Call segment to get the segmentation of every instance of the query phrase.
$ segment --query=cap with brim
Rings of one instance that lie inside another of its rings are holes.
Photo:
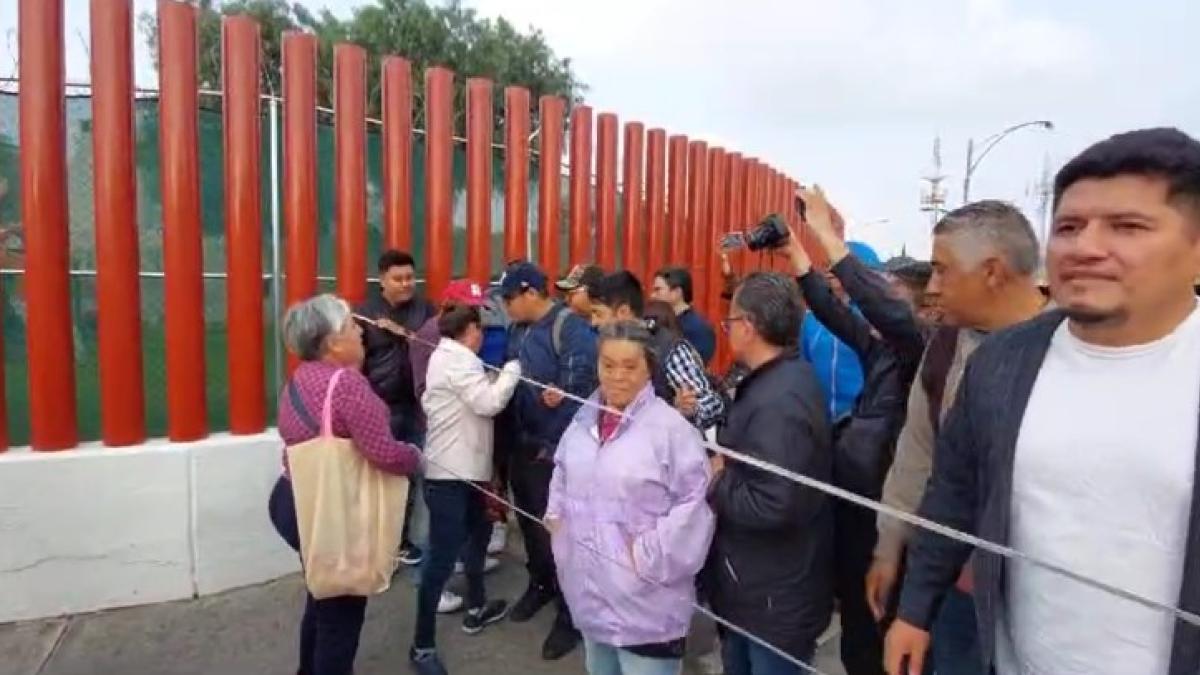
[[[546,277],[539,268],[531,263],[522,262],[510,266],[501,278],[499,283],[501,295],[505,297],[510,297],[525,291],[532,289],[544,292],[546,288]]]
[[[567,276],[557,281],[555,285],[560,291],[569,292],[582,288],[593,286],[603,278],[604,274],[603,270],[599,267],[594,265],[576,265]]]
[[[467,279],[453,280],[444,290],[442,296],[442,304],[458,303],[476,307],[485,305],[484,289],[480,284]]]

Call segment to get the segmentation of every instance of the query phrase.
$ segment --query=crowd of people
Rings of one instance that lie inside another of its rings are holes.
[[[418,675],[446,674],[435,640],[437,616],[463,610],[462,629],[472,635],[501,620],[527,621],[552,604],[555,615],[541,655],[555,661],[582,644],[590,675],[677,675],[695,608],[720,616],[720,657],[726,675],[780,675],[804,672],[836,610],[840,622],[842,663],[849,675],[1195,674],[1200,666],[1200,392],[1200,317],[1194,285],[1200,275],[1200,142],[1174,129],[1146,129],[1101,140],[1066,164],[1055,178],[1053,223],[1044,250],[1022,212],[1001,200],[974,201],[948,213],[933,229],[931,261],[881,261],[868,246],[838,237],[840,215],[818,188],[801,190],[805,211],[772,254],[785,257],[793,273],[755,272],[739,280],[725,263],[727,304],[719,318],[695,310],[690,270],[669,266],[648,279],[584,264],[555,281],[531,261],[512,261],[495,284],[456,279],[433,306],[417,296],[414,258],[391,250],[380,258],[379,293],[355,311],[330,295],[291,307],[283,323],[287,346],[303,361],[280,396],[279,429],[286,444],[301,443],[319,433],[312,415],[329,396],[334,430],[381,471],[411,476],[414,487],[398,561],[417,570],[417,619],[409,659]],[[351,673],[367,598],[309,596],[301,624],[301,674]],[[528,588],[514,603],[488,599],[483,576],[511,517],[520,527],[527,562]],[[289,546],[300,548],[287,465],[269,501],[272,521]],[[887,515],[889,508],[907,512],[1023,553],[1005,556]],[[717,325],[733,358],[729,373],[716,373]],[[797,234],[805,227],[829,263],[817,267]],[[456,566],[466,575],[465,599],[444,589]],[[857,503],[828,494],[840,489],[864,498]],[[831,487],[826,491],[794,480],[791,473]]]

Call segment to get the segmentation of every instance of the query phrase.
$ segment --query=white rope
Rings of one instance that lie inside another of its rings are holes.
[[[702,438],[701,443],[708,450],[778,476],[905,522],[916,527],[924,529],[1003,557],[1024,562],[1070,579],[1077,582],[1172,616],[1193,626],[1200,627],[1200,615],[1117,586],[1010,547],[992,542],[857,494],[826,482],[818,480],[720,445]],[[556,391],[567,399],[624,418],[625,413],[592,400],[577,396],[520,374],[519,379],[537,388]],[[404,331],[407,338],[435,348],[436,344],[420,338],[408,331]],[[355,318],[385,330],[376,321],[355,313]],[[483,367],[500,373],[501,369],[481,361]]]

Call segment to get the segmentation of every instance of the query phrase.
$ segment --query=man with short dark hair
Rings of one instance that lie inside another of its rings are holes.
[[[591,395],[597,384],[597,355],[596,338],[587,322],[548,296],[546,275],[537,267],[525,261],[509,265],[500,281],[500,292],[512,323],[508,338],[509,359],[517,359],[526,378],[555,387],[543,390],[526,381],[519,384],[507,412],[508,431],[515,435],[509,469],[513,496],[517,506],[540,517],[545,513],[557,445],[580,404],[564,396],[564,392],[580,399]],[[549,535],[540,523],[519,519],[528,559],[529,586],[509,615],[512,621],[526,622],[551,601],[557,601],[558,613],[551,631],[543,645],[542,658],[555,661],[573,650],[581,640],[559,591]]]
[[[919,514],[1160,603],[1194,613],[1200,610],[1200,433],[1200,314],[1193,284],[1200,269],[1200,143],[1175,129],[1150,129],[1120,134],[1092,146],[1062,167],[1055,180],[1054,217],[1047,248],[1047,279],[1057,309],[988,339],[974,354],[959,387],[958,398],[938,438],[937,462]],[[1200,629],[1174,616],[1021,561],[979,553],[973,563],[983,672],[1014,673],[1194,675],[1200,662]],[[929,628],[937,608],[972,551],[970,545],[922,529],[911,540],[898,617],[887,638],[887,669],[893,675],[920,671],[929,645]]]
[[[391,428],[394,438],[421,446],[424,439],[424,417],[415,389],[409,354],[410,345],[403,332],[416,332],[435,312],[434,308],[416,293],[415,261],[409,253],[388,249],[378,259],[379,289],[356,309],[357,313],[375,321],[375,325],[365,324],[363,336],[365,351],[363,371],[375,392],[389,405]],[[421,500],[413,499],[404,525],[404,538],[399,556],[404,565],[418,566],[424,558],[420,546],[409,540],[412,528],[412,538],[424,539],[425,511]]]
[[[687,269],[680,267],[668,267],[658,271],[654,277],[651,298],[670,304],[677,315],[683,335],[699,353],[705,365],[710,363],[716,351],[716,336],[712,325],[692,307],[693,297],[693,282],[691,274]]]
[[[830,622],[833,600],[832,505],[823,493],[752,466],[716,455],[713,459],[715,477],[708,498],[717,518],[716,533],[706,572],[706,585],[714,612],[806,664],[814,653],[816,640]],[[718,444],[820,481],[832,480],[831,431],[820,388],[811,368],[797,353],[797,329],[804,311],[795,281],[776,273],[755,273],[745,279],[734,294],[729,315],[722,322],[735,358],[751,371],[739,385],[726,421],[718,428]],[[741,635],[726,630],[722,636],[724,671],[732,675],[767,675],[802,672],[795,664]]]
[[[592,299],[595,285],[605,276],[603,269],[595,265],[575,265],[567,276],[555,282],[555,286],[563,295],[566,305],[575,313],[590,322]]]
[[[676,331],[657,325],[651,328],[657,357],[652,379],[656,394],[674,406],[700,429],[708,429],[715,425],[724,412],[725,404],[706,375],[703,362],[697,350]],[[645,305],[642,284],[635,275],[627,271],[620,271],[602,278],[595,286],[592,307],[592,323],[595,328],[622,320],[643,321]]]

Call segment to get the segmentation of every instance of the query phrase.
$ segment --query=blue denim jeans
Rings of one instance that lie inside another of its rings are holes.
[[[797,675],[804,672],[802,668],[783,658],[774,652],[733,631],[724,631],[721,638],[724,675]],[[805,654],[798,655],[803,663],[810,663],[816,646],[811,644]]]
[[[585,637],[584,641],[585,653],[585,667],[588,675],[678,675],[681,671],[682,659],[663,659],[640,656],[624,649],[593,641]]]
[[[932,627],[932,643],[931,647],[935,675],[984,675],[978,639],[978,631],[973,596],[956,589],[951,589],[947,594]]]
[[[483,578],[484,561],[491,530],[490,522],[486,519],[486,507],[483,495],[465,481],[447,480],[425,480],[425,500],[428,505],[430,514],[430,543],[423,566],[417,600],[417,618],[413,646],[419,649],[429,649],[435,646],[436,611],[441,594],[461,553],[468,587],[467,609],[483,607],[486,600]]]

